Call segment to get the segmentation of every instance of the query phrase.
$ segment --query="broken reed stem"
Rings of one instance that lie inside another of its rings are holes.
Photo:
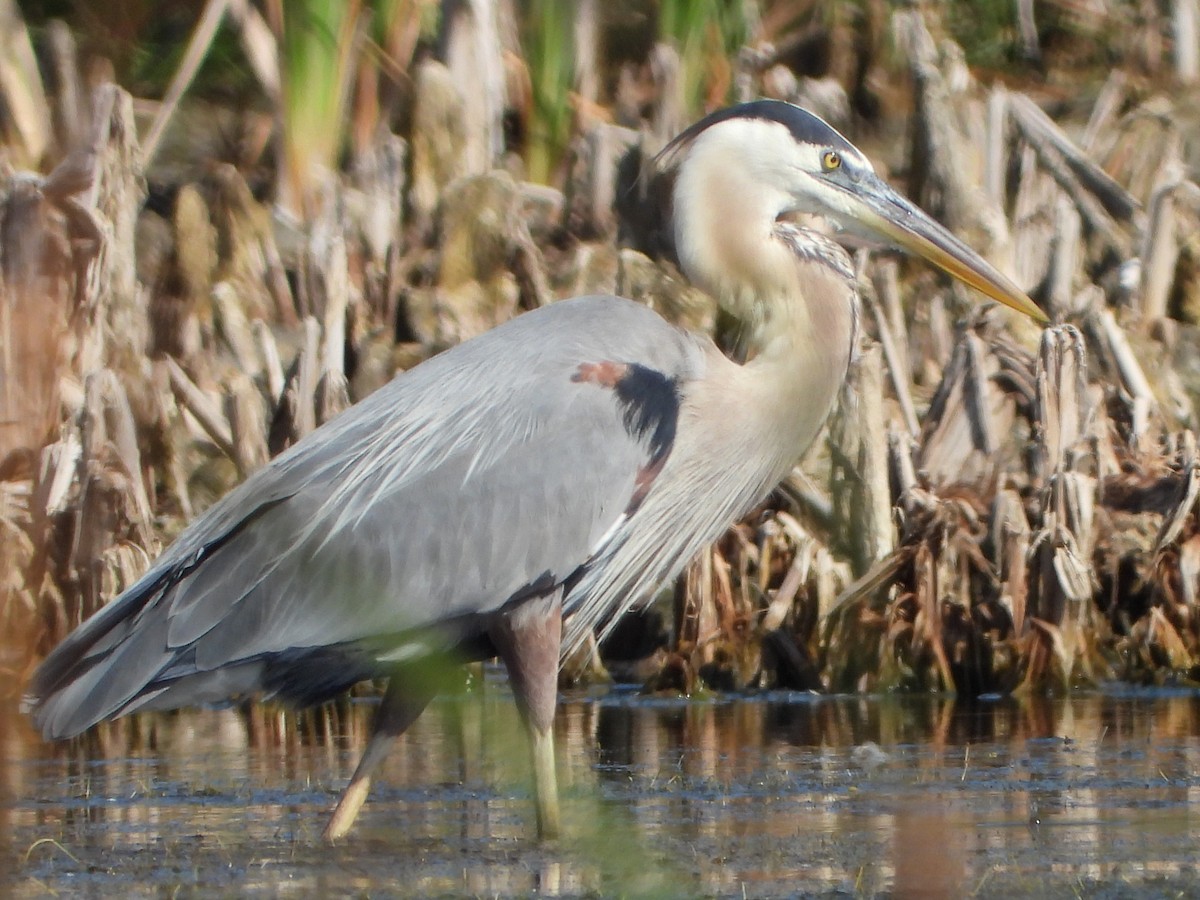
[[[237,461],[238,455],[227,420],[204,393],[191,380],[174,359],[166,356],[164,363],[168,373],[170,386],[178,402],[192,415],[218,447],[230,460]]]
[[[285,387],[285,377],[276,341],[268,326],[262,320],[256,320],[250,325],[261,359],[263,368],[265,372],[268,400],[273,409],[280,401]]]
[[[146,166],[152,162],[157,151],[164,131],[179,102],[207,55],[229,4],[229,0],[207,0],[183,58],[171,82],[143,143],[143,156]]]
[[[909,386],[910,378],[906,360],[902,357],[898,342],[893,335],[891,325],[870,282],[859,281],[863,286],[861,293],[864,302],[871,314],[876,326],[876,335],[882,351],[894,395],[900,407],[904,423],[910,433],[915,435],[919,429],[919,422],[915,406]]]
[[[1041,162],[1064,190],[1075,200],[1090,224],[1107,236],[1118,233],[1108,217],[1137,226],[1140,205],[1118,182],[1088,157],[1038,105],[1025,94],[1011,94],[1009,107],[1022,136],[1036,151]],[[1097,212],[1096,200],[1104,212]],[[1116,245],[1120,246],[1120,239],[1113,238]]]
[[[1177,218],[1175,194],[1186,179],[1186,173],[1180,158],[1179,135],[1173,132],[1168,138],[1162,166],[1149,203],[1148,225],[1145,229],[1140,255],[1141,261],[1141,278],[1139,300],[1142,317],[1148,321],[1154,321],[1166,316],[1169,296],[1175,282],[1175,275],[1180,249],[1177,231]]]
[[[1116,364],[1122,387],[1130,399],[1132,426],[1131,440],[1134,446],[1138,446],[1148,431],[1150,415],[1156,403],[1154,392],[1124,332],[1117,323],[1111,310],[1103,309],[1094,319],[1099,337],[1103,340],[1107,350]]]

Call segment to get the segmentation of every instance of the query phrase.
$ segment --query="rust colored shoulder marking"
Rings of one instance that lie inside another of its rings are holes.
[[[627,364],[619,363],[612,361],[603,361],[595,363],[581,363],[572,377],[572,381],[578,383],[593,383],[614,390],[627,375],[629,368]]]

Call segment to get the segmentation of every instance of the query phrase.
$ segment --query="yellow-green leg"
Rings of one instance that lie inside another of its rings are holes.
[[[530,740],[539,838],[546,839],[556,838],[560,831],[560,821],[553,734],[553,727],[557,696],[557,681],[562,625],[561,595],[557,592],[549,597],[532,599],[499,618],[489,631],[498,653],[505,664],[518,706]]]
[[[345,836],[354,823],[369,792],[371,776],[386,757],[393,741],[413,723],[432,699],[435,693],[428,679],[418,677],[409,679],[399,672],[392,676],[376,716],[371,737],[347,788],[343,793],[323,833],[323,838],[331,843]]]

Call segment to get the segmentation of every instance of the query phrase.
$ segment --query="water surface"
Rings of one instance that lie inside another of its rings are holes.
[[[330,849],[319,834],[368,732],[372,703],[356,702],[343,716],[309,719],[301,730],[291,718],[228,710],[137,717],[67,746],[45,746],[9,705],[0,724],[0,890],[19,898],[48,896],[608,896],[1178,896],[1200,892],[1195,861],[1200,831],[1200,695],[1111,691],[1057,700],[958,702],[948,698],[871,698],[778,694],[702,701],[645,697],[622,691],[564,697],[557,724],[565,838],[549,846],[534,841],[528,758],[511,697],[501,680],[491,676],[481,691],[439,701],[398,741],[350,838]]]

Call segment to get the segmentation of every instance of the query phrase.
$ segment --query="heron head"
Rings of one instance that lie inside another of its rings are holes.
[[[876,173],[867,157],[823,119],[801,108],[781,101],[761,100],[727,108],[698,121],[673,140],[659,158],[679,166],[680,189],[689,189],[685,173],[691,168],[709,173],[698,182],[710,186],[724,179],[730,187],[724,204],[752,202],[768,211],[772,219],[795,213],[819,215],[851,235],[902,249],[923,258],[983,294],[1043,322],[1047,316],[1013,282],[927,214],[887,185]]]

